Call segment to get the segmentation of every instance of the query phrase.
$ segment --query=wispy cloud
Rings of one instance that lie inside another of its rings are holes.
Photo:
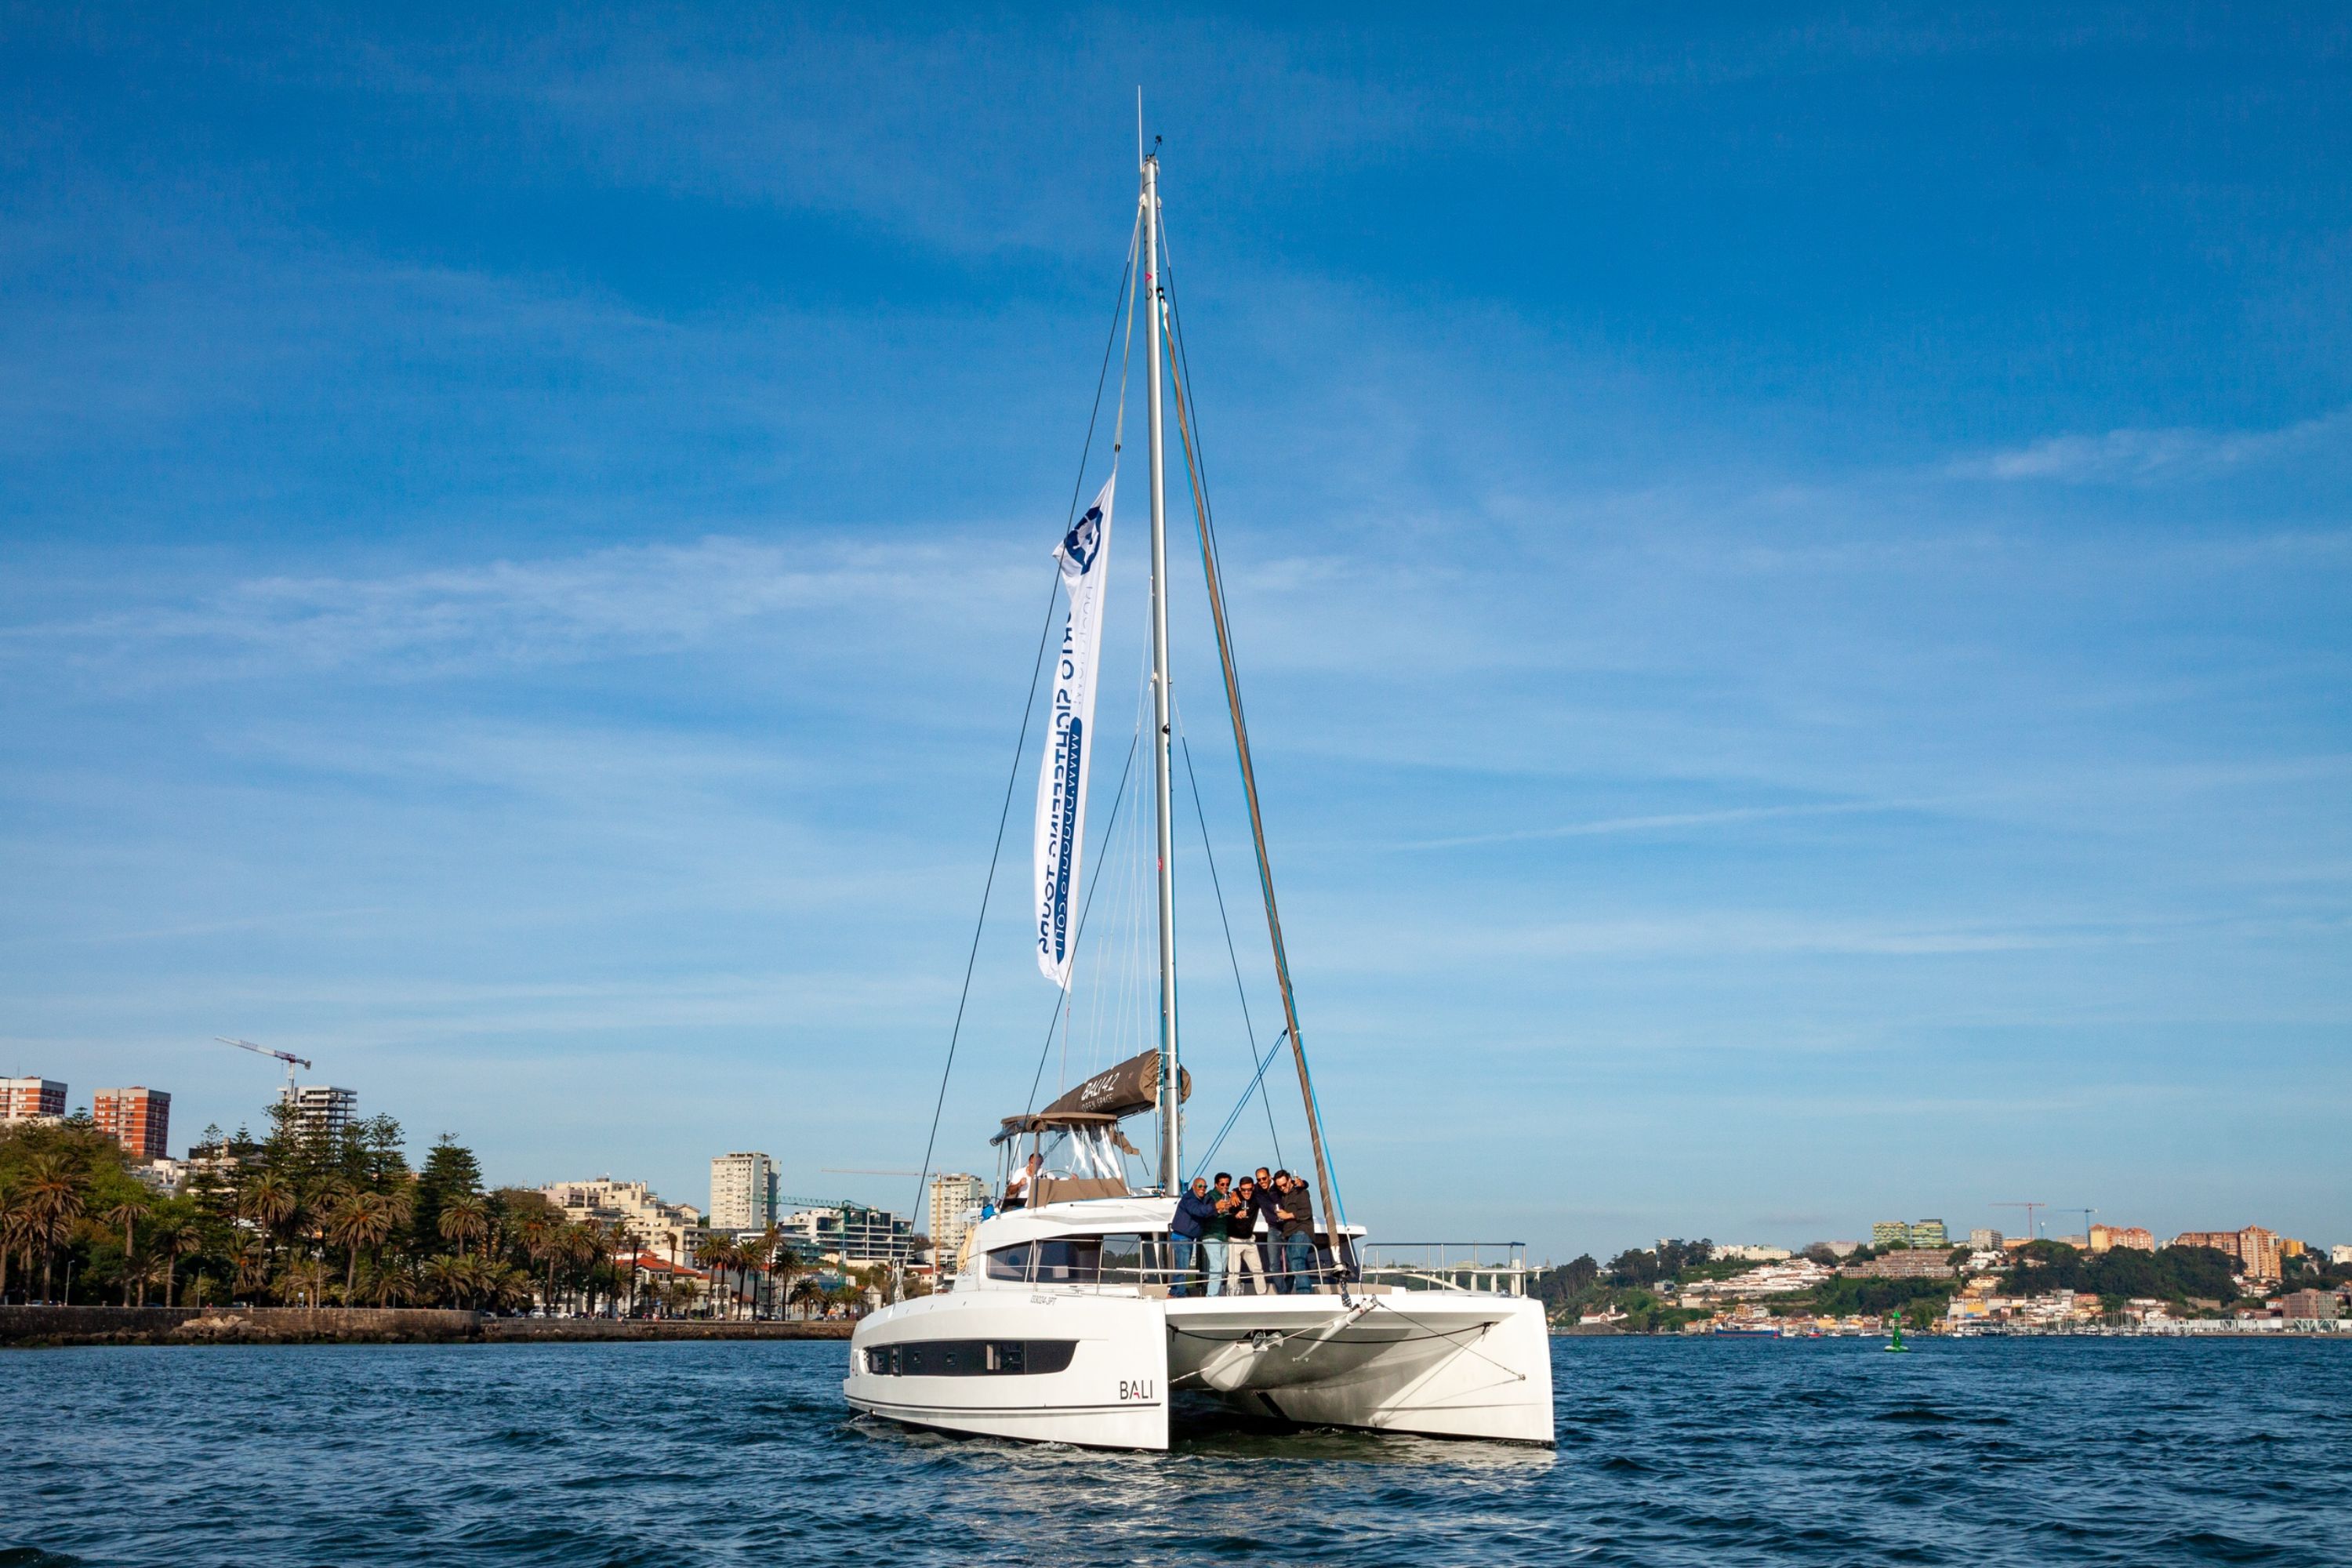
[[[2098,435],[2069,434],[1956,462],[1948,469],[1955,477],[2007,481],[2045,481],[2079,484],[2139,483],[2210,478],[2318,453],[2352,451],[2352,409],[2340,409],[2326,416],[2266,431],[2225,431],[2194,427],[2119,428]]]
[[[1887,812],[1916,808],[1926,802],[1843,802],[1732,808],[1709,811],[1621,816],[1525,829],[1410,841],[1394,846],[1401,850],[1427,850],[1521,842],[1719,826],[1774,819],[1842,816],[1871,812]]]
[[[268,575],[238,581],[179,604],[0,626],[0,658],[100,667],[149,679],[213,679],[290,670],[359,670],[380,677],[444,674],[478,666],[555,664],[617,654],[668,651],[762,621],[786,623],[856,611],[961,618],[1037,582],[1008,564],[984,563],[951,542],[893,548],[771,543],[714,536],[689,543],[615,547],[572,555],[382,575]]]

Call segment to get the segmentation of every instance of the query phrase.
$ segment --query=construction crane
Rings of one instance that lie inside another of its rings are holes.
[[[2025,1202],[1997,1203],[1987,1205],[1994,1207],[2018,1207],[2026,1210],[2027,1230],[2026,1240],[2031,1241],[2038,1238],[2034,1224],[2034,1214],[2036,1210],[2050,1206],[2043,1201]]]
[[[286,1065],[288,1081],[287,1100],[291,1104],[296,1085],[296,1068],[310,1069],[314,1065],[310,1060],[239,1038],[215,1037],[216,1040],[254,1053],[276,1058]]]

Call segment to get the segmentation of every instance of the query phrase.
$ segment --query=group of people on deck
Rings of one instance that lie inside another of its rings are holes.
[[[1195,1176],[1189,1190],[1180,1197],[1171,1224],[1175,1270],[1171,1294],[1189,1295],[1195,1282],[1205,1283],[1205,1295],[1311,1292],[1318,1273],[1313,1217],[1307,1184],[1286,1172],[1261,1167],[1237,1183],[1229,1173],[1218,1173],[1213,1180]]]

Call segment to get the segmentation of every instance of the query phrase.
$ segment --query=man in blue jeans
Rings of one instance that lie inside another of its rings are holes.
[[[1307,1183],[1279,1173],[1276,1180],[1282,1189],[1276,1207],[1281,1229],[1279,1244],[1283,1253],[1283,1271],[1276,1284],[1283,1293],[1307,1293],[1315,1289],[1313,1275],[1316,1267],[1313,1213]]]
[[[1171,1295],[1181,1297],[1191,1294],[1186,1282],[1193,1271],[1194,1254],[1207,1225],[1217,1218],[1217,1212],[1204,1178],[1195,1177],[1189,1192],[1180,1197],[1171,1226],[1174,1257],[1174,1269],[1171,1283]]]

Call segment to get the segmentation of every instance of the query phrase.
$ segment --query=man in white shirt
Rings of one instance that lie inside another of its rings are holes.
[[[1028,1158],[1024,1168],[1015,1171],[1008,1179],[1004,1199],[1001,1206],[1004,1211],[1026,1207],[1034,1194],[1034,1184],[1042,1168],[1042,1154],[1034,1152]]]

